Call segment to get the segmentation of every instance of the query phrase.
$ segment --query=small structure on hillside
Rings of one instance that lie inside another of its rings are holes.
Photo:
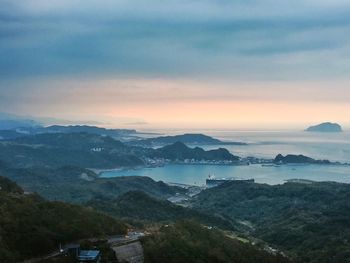
[[[80,245],[81,244],[68,244],[62,250],[60,247],[60,251],[61,255],[68,255],[73,258],[74,258],[80,263],[99,263],[101,259],[101,252],[98,250],[81,250]]]
[[[69,244],[64,247],[64,249],[61,249],[61,245],[60,248],[60,252],[64,254],[69,255],[72,257],[77,258],[79,256],[80,250],[80,246],[79,244],[75,244],[71,243],[73,244]]]
[[[101,259],[101,254],[99,250],[81,250],[77,258],[78,262],[85,263],[99,263]]]
[[[139,240],[131,243],[119,246],[113,246],[112,248],[119,262],[138,263],[143,263],[144,261],[144,257],[143,248]]]

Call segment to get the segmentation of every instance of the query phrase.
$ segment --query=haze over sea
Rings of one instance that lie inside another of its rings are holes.
[[[218,178],[225,177],[254,178],[257,183],[279,184],[285,182],[285,180],[297,178],[319,181],[333,181],[350,183],[350,165],[286,165],[279,167],[262,167],[261,165],[239,166],[205,165],[165,165],[167,166],[156,168],[148,168],[133,170],[111,171],[102,173],[103,177],[126,176],[135,175],[148,176],[156,180],[187,184],[203,185],[209,174],[214,175]],[[296,131],[225,131],[203,130],[195,132],[206,134],[225,141],[236,141],[249,143],[246,145],[204,146],[200,146],[206,149],[211,149],[221,147],[225,147],[232,153],[241,157],[252,156],[262,158],[274,158],[278,153],[285,154],[302,154],[317,159],[327,159],[334,162],[350,163],[350,132],[334,133],[319,133]],[[188,132],[183,130],[161,131],[157,130],[156,132],[164,134],[180,134]]]

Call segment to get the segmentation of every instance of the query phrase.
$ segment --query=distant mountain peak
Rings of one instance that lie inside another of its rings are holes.
[[[191,148],[186,145],[182,142],[179,141],[172,144],[163,147],[155,150],[155,157],[163,157],[169,159],[176,160],[174,159],[183,160],[187,159],[204,160],[223,160],[238,161],[239,157],[231,154],[228,150],[224,148],[220,148],[212,150],[205,151],[204,149],[199,147]]]
[[[198,133],[187,133],[179,135],[164,136],[139,140],[129,142],[134,145],[150,146],[154,146],[156,145],[161,146],[166,145],[173,144],[177,142],[180,142],[184,144],[199,145],[245,145],[245,143],[239,142],[225,142],[207,135]]]

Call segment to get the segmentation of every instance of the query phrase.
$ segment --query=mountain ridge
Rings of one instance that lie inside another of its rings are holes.
[[[222,141],[220,140],[204,134],[198,133],[186,133],[180,135],[162,136],[153,138],[149,138],[138,140],[130,141],[129,144],[143,146],[150,146],[148,147],[157,146],[163,146],[171,144],[178,142],[181,142],[185,144],[202,145],[246,145],[246,143],[240,142],[236,142]]]

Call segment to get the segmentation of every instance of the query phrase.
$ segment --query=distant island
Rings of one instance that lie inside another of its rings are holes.
[[[200,145],[246,145],[246,143],[240,142],[232,142],[222,141],[204,134],[189,133],[187,134],[178,135],[170,136],[164,136],[152,138],[137,140],[130,142],[130,144],[141,146],[162,146],[177,143],[175,142],[180,142],[185,144]]]
[[[161,148],[156,149],[154,152],[149,155],[152,158],[163,158],[174,161],[185,161],[190,162],[189,161],[193,160],[193,162],[200,161],[217,161],[217,164],[221,163],[224,161],[231,162],[229,163],[235,162],[234,163],[238,162],[240,158],[231,154],[227,149],[222,148],[211,150],[206,151],[200,147],[190,148],[181,142],[175,142],[174,144],[168,145]]]
[[[304,131],[311,132],[342,132],[342,127],[338,124],[336,123],[327,122],[312,126],[311,126]]]
[[[283,154],[278,154],[275,158],[273,162],[277,164],[333,164],[328,160],[317,160],[307,156],[301,155],[297,155],[289,154],[285,156],[281,155]]]

